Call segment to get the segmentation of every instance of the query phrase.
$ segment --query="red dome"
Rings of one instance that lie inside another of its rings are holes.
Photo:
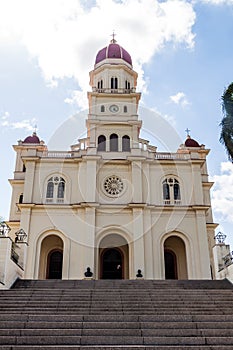
[[[132,65],[132,60],[130,54],[123,48],[118,44],[117,44],[115,40],[112,40],[110,44],[106,47],[102,49],[98,52],[96,57],[95,64],[97,64],[106,59],[123,59],[123,60],[131,65]]]
[[[188,136],[185,142],[185,146],[188,147],[200,147],[200,146],[197,141],[193,139],[189,136]]]
[[[30,136],[26,137],[24,141],[23,142],[23,143],[36,144],[40,144],[40,140],[38,136],[37,137],[36,132],[34,132],[32,136]]]

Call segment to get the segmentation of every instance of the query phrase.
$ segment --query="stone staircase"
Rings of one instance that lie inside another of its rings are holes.
[[[228,280],[216,281],[198,281],[122,280],[20,280],[15,283],[12,289],[0,291],[0,350],[11,350],[27,349],[36,350],[62,350],[92,350],[96,349],[117,350],[123,349],[132,350],[141,349],[160,350],[233,350],[233,286]]]

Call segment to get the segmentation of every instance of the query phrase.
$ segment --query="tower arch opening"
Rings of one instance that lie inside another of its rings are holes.
[[[116,134],[111,134],[110,137],[110,151],[114,152],[118,152],[118,135]]]
[[[188,279],[187,266],[186,249],[184,241],[179,237],[175,235],[172,235],[165,240],[164,245],[164,261],[165,279]]]

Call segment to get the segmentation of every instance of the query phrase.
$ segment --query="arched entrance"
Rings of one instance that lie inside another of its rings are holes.
[[[107,248],[103,250],[102,255],[102,279],[122,279],[123,277],[123,273],[122,266],[124,266],[123,258],[120,249],[112,248]]]
[[[63,256],[63,252],[59,250],[53,250],[48,254],[47,265],[47,279],[61,279],[62,277],[62,268]]]
[[[164,261],[165,279],[186,279],[188,278],[187,267],[186,250],[184,241],[179,237],[174,235],[167,238],[164,243]]]
[[[39,274],[38,278],[41,279],[61,279],[62,277],[63,255],[63,243],[62,239],[58,236],[54,234],[52,234],[44,238],[41,244],[40,257],[39,270]]]
[[[128,279],[129,273],[129,259],[128,244],[126,240],[121,236],[117,234],[109,234],[102,239],[99,246],[99,279]]]

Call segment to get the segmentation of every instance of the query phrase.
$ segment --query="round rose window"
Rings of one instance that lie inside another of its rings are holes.
[[[123,183],[119,176],[111,175],[113,176],[109,176],[104,182],[104,188],[106,192],[110,195],[118,195],[122,192],[123,188]]]

